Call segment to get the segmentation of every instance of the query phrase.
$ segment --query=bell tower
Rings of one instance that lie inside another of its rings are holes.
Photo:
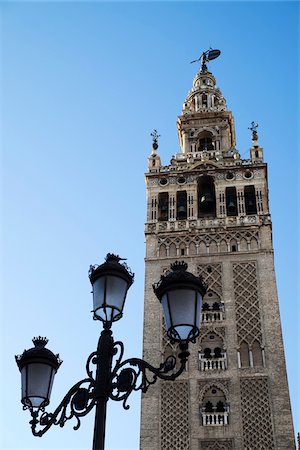
[[[221,54],[218,50],[210,50],[203,53],[200,59],[201,65],[183,105],[182,113],[177,120],[180,152],[173,156],[169,165],[162,165],[158,152],[159,134],[155,131],[152,135],[153,143],[146,176],[147,203],[145,278],[144,337],[144,357],[156,366],[168,356],[177,354],[177,346],[170,343],[166,337],[161,311],[151,287],[175,260],[184,260],[188,265],[188,271],[202,276],[208,287],[203,300],[201,331],[196,343],[189,346],[190,355],[186,371],[174,382],[156,382],[142,398],[141,431],[141,450],[278,450],[295,449],[277,295],[273,256],[272,229],[268,197],[267,166],[263,159],[263,150],[259,143],[256,123],[252,122],[250,128],[252,140],[249,159],[242,159],[236,147],[234,119],[212,73],[207,69],[207,63]]]

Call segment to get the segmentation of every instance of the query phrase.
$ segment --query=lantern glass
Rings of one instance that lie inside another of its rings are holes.
[[[93,300],[94,314],[97,319],[110,322],[118,320],[122,317],[124,305],[129,284],[126,280],[120,277],[112,275],[105,275],[96,279],[93,284]]]
[[[199,334],[199,330],[201,318],[202,297],[199,291],[193,289],[177,288],[166,292],[162,297],[161,303],[163,308],[167,332],[170,338],[177,341],[188,341],[195,338]]]
[[[36,408],[43,406],[49,403],[51,391],[53,383],[55,372],[54,368],[48,364],[42,363],[30,363],[21,369],[22,389],[22,401],[24,405]]]

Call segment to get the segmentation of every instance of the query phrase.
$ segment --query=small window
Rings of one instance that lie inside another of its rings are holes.
[[[212,141],[212,138],[208,137],[203,137],[205,138],[201,138],[199,142],[199,150],[212,150],[214,149]]]
[[[183,248],[181,248],[181,256],[184,256],[185,254],[185,249]]]
[[[232,172],[228,172],[226,175],[226,180],[230,180],[234,179],[234,174]]]
[[[227,215],[230,216],[237,216],[237,201],[236,188],[234,187],[229,187],[227,188],[226,189],[226,205]]]
[[[244,174],[244,178],[249,179],[251,179],[253,177],[253,173],[252,172],[248,170],[248,172],[247,170]]]
[[[180,176],[177,180],[178,183],[180,184],[184,184],[186,182],[186,178],[184,176]]]
[[[257,214],[256,200],[255,195],[255,189],[253,185],[251,186],[246,186],[244,190],[245,203],[246,213],[247,215],[256,214]]]
[[[161,221],[167,221],[168,219],[168,207],[169,197],[168,192],[161,192],[163,193],[159,193],[158,204],[158,220]]]
[[[166,178],[161,178],[159,182],[159,184],[165,186],[163,185],[167,185],[168,181],[168,179]]]
[[[177,194],[177,220],[183,220],[187,219],[187,192],[185,191],[178,191]]]
[[[236,252],[237,250],[237,249],[236,245],[232,245],[231,250],[232,252]]]

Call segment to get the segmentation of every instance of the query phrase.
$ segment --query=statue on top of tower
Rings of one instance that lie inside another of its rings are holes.
[[[208,68],[207,70],[206,62],[215,59],[220,56],[221,52],[221,51],[216,49],[214,50],[210,48],[210,49],[202,53],[202,55],[197,59],[191,62],[192,63],[196,62],[201,61],[201,65],[200,72],[207,72]]]

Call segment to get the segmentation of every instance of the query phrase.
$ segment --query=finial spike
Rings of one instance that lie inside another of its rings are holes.
[[[258,124],[253,121],[251,123],[251,127],[248,127],[249,130],[252,131],[252,140],[258,141],[256,140],[258,140],[258,136],[257,132]]]

